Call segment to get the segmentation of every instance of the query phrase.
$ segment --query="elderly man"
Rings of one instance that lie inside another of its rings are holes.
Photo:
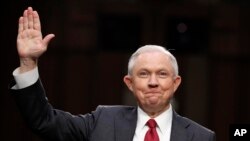
[[[25,120],[33,132],[45,140],[58,141],[215,141],[215,133],[189,119],[182,117],[175,112],[170,103],[170,101],[181,82],[181,78],[178,74],[178,66],[175,57],[163,47],[154,45],[147,45],[139,48],[130,58],[128,65],[128,74],[124,77],[124,81],[127,86],[132,92],[137,101],[138,106],[98,106],[94,112],[82,115],[73,115],[65,111],[54,109],[49,103],[47,99],[38,74],[38,58],[45,52],[50,41],[55,36],[52,34],[42,37],[40,21],[38,13],[29,6],[20,18],[19,23],[17,42],[17,48],[20,59],[20,66],[13,73],[15,79],[15,83],[10,89]]]

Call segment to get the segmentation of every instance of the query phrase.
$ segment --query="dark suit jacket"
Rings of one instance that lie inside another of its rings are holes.
[[[67,112],[55,109],[50,105],[45,95],[45,92],[41,83],[40,80],[33,85],[23,89],[17,90],[10,90],[15,99],[23,117],[32,131],[42,138],[47,141],[132,141],[135,131],[137,119],[137,107],[129,106],[98,106],[96,110],[88,114],[82,115],[73,115]],[[171,136],[171,141],[215,141],[215,133],[212,131],[186,118],[180,116],[173,110],[173,116]]]

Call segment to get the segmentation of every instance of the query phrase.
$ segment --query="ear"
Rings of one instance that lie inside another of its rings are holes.
[[[125,75],[127,76],[124,76],[123,80],[126,85],[127,85],[128,89],[132,91],[133,93],[133,89],[132,84],[133,83],[132,78],[130,75]]]
[[[176,76],[174,79],[174,92],[175,92],[181,83],[181,77],[180,76]]]

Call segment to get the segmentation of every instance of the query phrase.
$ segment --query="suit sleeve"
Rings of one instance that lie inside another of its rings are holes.
[[[57,140],[58,141],[87,141],[90,135],[91,129],[93,128],[95,121],[97,115],[98,117],[98,112],[94,112],[90,114],[80,115],[73,115],[67,112],[55,109],[49,103],[46,97],[45,91],[39,79],[36,83],[26,88],[21,89],[17,90],[9,89],[14,98],[20,111],[22,116],[30,129],[36,134],[47,141]]]

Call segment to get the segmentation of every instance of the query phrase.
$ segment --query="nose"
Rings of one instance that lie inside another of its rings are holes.
[[[159,85],[156,75],[151,75],[148,82],[148,86],[151,88],[154,88],[159,86]]]

